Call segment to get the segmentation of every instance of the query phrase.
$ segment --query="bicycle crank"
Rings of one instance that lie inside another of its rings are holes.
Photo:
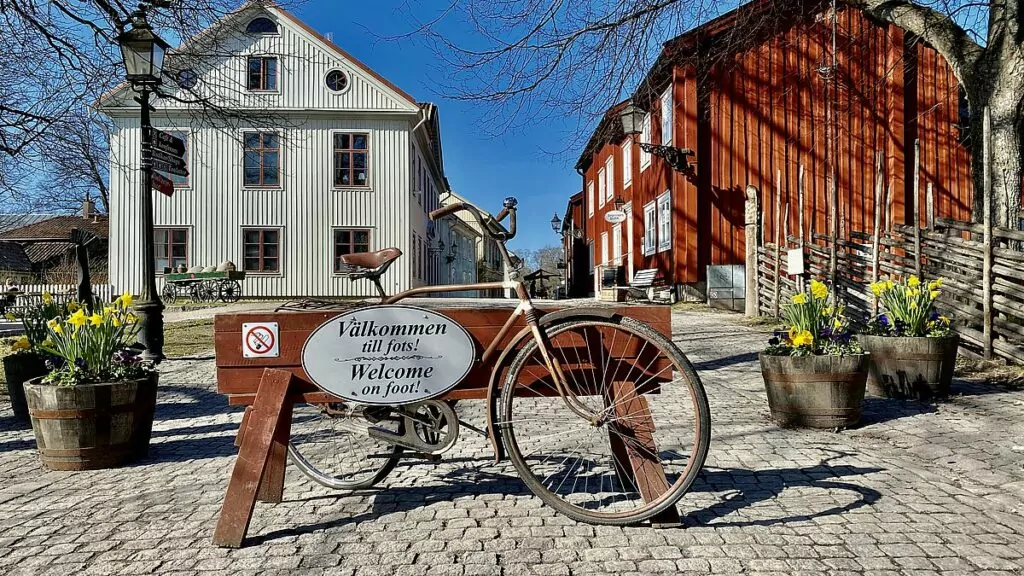
[[[403,420],[398,433],[378,427],[369,427],[368,434],[372,437],[390,443],[395,444],[416,452],[428,455],[439,455],[451,449],[458,437],[459,431],[459,421],[453,408],[443,401],[427,400],[422,402],[399,407],[395,410]]]

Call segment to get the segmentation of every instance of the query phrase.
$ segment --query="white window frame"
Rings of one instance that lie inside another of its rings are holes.
[[[672,145],[673,139],[673,114],[672,85],[661,95],[661,143],[664,145]]]
[[[657,214],[656,202],[652,201],[644,205],[644,225],[643,248],[645,256],[649,256],[654,254],[656,250]]]
[[[657,198],[657,215],[658,225],[657,230],[658,252],[662,252],[671,249],[672,243],[672,213],[671,194],[669,189]]]
[[[601,266],[607,266],[609,262],[609,241],[608,232],[601,232]]]
[[[594,181],[587,182],[587,195],[588,217],[593,217],[595,213],[595,198]]]
[[[618,266],[622,265],[622,223],[613,224],[611,231],[612,235],[612,256],[614,265]]]
[[[605,204],[606,200],[607,187],[606,172],[604,166],[598,170],[598,202],[599,207],[603,208]]]
[[[624,140],[622,149],[623,165],[623,189],[627,188],[631,185],[632,179],[632,159],[633,139],[631,135]]]
[[[641,137],[641,141],[645,143],[651,143],[651,116],[648,112],[645,116],[642,122]],[[648,168],[651,164],[651,154],[642,148],[640,150],[640,160],[641,172]]]
[[[612,202],[615,196],[614,162],[615,158],[614,153],[605,161],[606,181],[607,179],[606,195],[605,202]]]

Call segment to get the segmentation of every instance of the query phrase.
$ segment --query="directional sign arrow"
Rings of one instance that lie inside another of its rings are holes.
[[[181,139],[160,130],[152,128],[152,140],[154,148],[165,152],[172,155],[183,156],[185,152],[185,142]]]
[[[184,177],[188,177],[188,171],[180,166],[169,164],[154,158],[152,163],[155,170]]]
[[[174,186],[173,181],[158,173],[154,173],[152,176],[152,182],[155,189],[169,197],[173,195],[174,191]]]
[[[169,154],[162,150],[158,149],[154,149],[152,158],[165,164],[179,167],[181,169],[187,169],[186,163],[182,157],[173,154]]]

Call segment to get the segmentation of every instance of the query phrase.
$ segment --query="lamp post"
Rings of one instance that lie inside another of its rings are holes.
[[[153,171],[152,158],[152,129],[150,119],[150,94],[161,82],[161,71],[165,52],[169,45],[155,34],[147,21],[143,5],[131,17],[131,29],[123,31],[117,38],[127,73],[127,79],[140,95],[136,100],[141,105],[141,168],[143,180],[140,205],[143,240],[142,260],[143,284],[138,304],[135,306],[140,320],[139,342],[144,346],[143,359],[156,363],[163,359],[163,305],[156,285],[154,231],[152,196]]]
[[[693,150],[686,148],[680,148],[669,145],[662,145],[650,143],[638,142],[640,148],[649,154],[663,158],[670,167],[679,172],[693,176],[693,168],[690,164],[688,157],[694,154]],[[646,116],[646,112],[634,104],[632,99],[619,113],[624,133],[628,135],[636,136],[641,134],[643,122]]]

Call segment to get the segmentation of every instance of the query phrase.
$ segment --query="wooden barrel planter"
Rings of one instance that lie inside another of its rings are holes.
[[[3,364],[7,391],[11,402],[15,419],[26,424],[30,421],[24,390],[24,383],[32,379],[39,378],[47,373],[45,362],[41,357],[34,353],[21,353],[3,357]]]
[[[42,464],[52,470],[87,470],[115,467],[147,456],[155,408],[158,376],[155,372],[150,378],[114,383],[89,384],[72,387],[61,387],[42,384],[37,380],[25,383],[26,398]]]
[[[938,338],[924,337],[893,337],[864,335],[859,337],[862,347],[871,354],[867,389],[870,394],[882,397],[924,399],[948,396],[953,375],[959,342],[959,335]]]
[[[769,406],[773,420],[780,426],[800,426],[825,429],[846,428],[856,425],[860,420],[867,376],[868,355],[828,356],[774,356],[761,353],[760,360]]]

